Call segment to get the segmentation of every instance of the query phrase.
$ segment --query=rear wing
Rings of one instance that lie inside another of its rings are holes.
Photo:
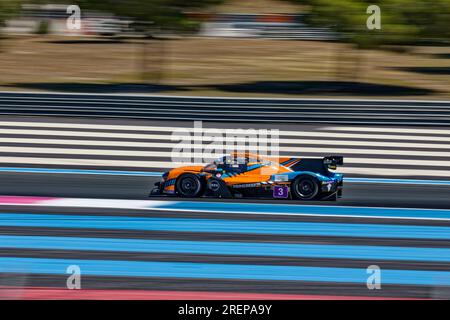
[[[321,174],[326,176],[330,173],[328,169],[336,170],[337,166],[343,166],[343,156],[328,156],[323,158],[291,158],[291,161],[296,159],[301,161],[294,162],[294,164],[290,166],[287,164],[288,167],[294,171],[309,171]],[[284,161],[289,161],[289,157],[288,159]]]
[[[328,156],[323,158],[323,163],[327,168],[335,170],[337,166],[341,166],[344,165],[344,160],[343,162],[344,157],[342,156]]]

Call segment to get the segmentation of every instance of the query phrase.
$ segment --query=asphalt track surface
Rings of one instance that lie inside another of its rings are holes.
[[[34,173],[16,173],[0,172],[0,195],[7,195],[85,198],[138,199],[149,199],[148,195],[155,182],[159,181],[158,177],[123,176],[105,175],[50,174]],[[424,208],[445,209],[450,208],[450,186],[438,185],[383,184],[379,183],[345,183],[344,190],[344,196],[336,202],[323,201],[319,202],[308,202],[308,204],[351,206]],[[246,202],[260,202],[278,204],[286,203],[299,204],[305,204],[305,202],[293,200],[273,200],[261,199],[255,200],[245,199]],[[199,199],[199,201],[239,202],[241,199]],[[152,197],[152,199],[172,199],[163,197]]]

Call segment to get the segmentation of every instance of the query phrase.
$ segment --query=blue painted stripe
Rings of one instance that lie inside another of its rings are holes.
[[[121,175],[140,176],[161,177],[162,172],[133,171],[105,170],[96,170],[74,169],[31,168],[11,167],[0,167],[0,172],[8,172],[31,173],[49,173],[72,174],[102,175]],[[446,185],[450,186],[450,180],[430,180],[408,179],[395,179],[373,178],[353,178],[345,177],[344,181],[348,183],[375,183],[398,184],[406,184],[429,185]]]
[[[450,220],[450,210],[424,209],[391,208],[334,206],[300,205],[284,204],[244,203],[222,202],[206,202],[184,201],[179,201],[175,202],[169,202],[159,205],[158,209],[162,209],[172,211],[211,212],[232,213],[263,214],[305,215],[322,216],[366,217],[398,218],[421,219],[435,219]]]
[[[349,259],[377,261],[376,260],[411,261],[450,262],[450,249],[444,248],[426,248],[378,246],[333,245],[266,243],[187,241],[169,240],[116,239],[108,238],[51,237],[47,236],[0,236],[0,248],[55,250],[85,250],[123,252],[157,253],[198,254],[215,255],[213,254],[229,255],[262,256],[308,258]]]
[[[184,278],[199,279],[230,279],[255,280],[304,281],[350,283],[358,283],[365,286],[368,276],[366,269],[348,268],[309,267],[299,266],[284,266],[216,264],[176,262],[148,262],[126,261],[94,260],[61,259],[22,258],[8,257],[0,257],[0,272],[38,274],[66,275],[67,266],[76,265],[80,267],[82,276],[148,277]],[[381,269],[381,284],[445,286],[450,286],[450,272],[442,271],[422,271]]]
[[[354,237],[385,238],[445,239],[450,240],[450,227],[374,224],[323,223],[315,222],[289,222],[267,221],[232,220],[204,219],[170,218],[129,217],[117,216],[95,216],[48,214],[10,213],[0,213],[0,226],[19,227],[73,228],[86,229],[105,229],[161,231],[206,233],[206,232],[219,233],[269,234],[278,235],[323,236]]]

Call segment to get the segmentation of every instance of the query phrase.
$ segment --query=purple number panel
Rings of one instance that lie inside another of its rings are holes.
[[[273,197],[276,198],[287,198],[288,196],[288,187],[286,186],[275,186],[273,190]]]

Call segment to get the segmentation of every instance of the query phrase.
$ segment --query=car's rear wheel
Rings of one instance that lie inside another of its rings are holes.
[[[309,176],[301,176],[296,178],[292,184],[291,188],[292,193],[295,198],[302,200],[312,200],[316,198],[319,193],[319,185],[317,179]]]
[[[202,183],[200,179],[197,175],[193,174],[183,174],[177,181],[176,186],[176,190],[179,195],[183,197],[191,197],[189,198],[201,196],[200,195],[202,190]]]

